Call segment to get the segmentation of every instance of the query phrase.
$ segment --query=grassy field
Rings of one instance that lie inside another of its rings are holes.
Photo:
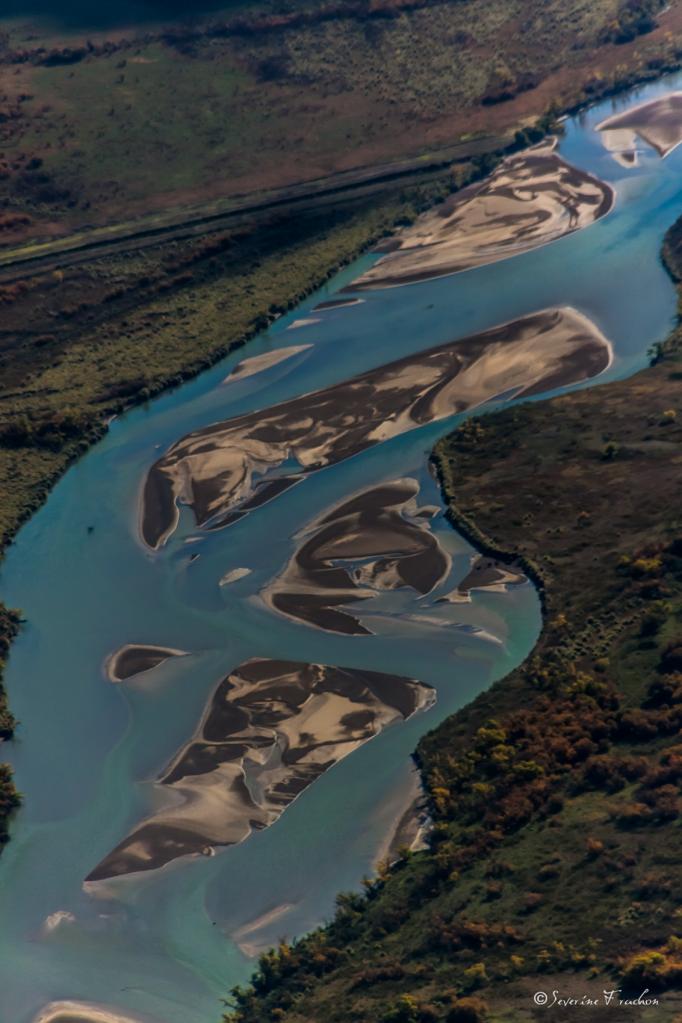
[[[24,19],[0,20],[0,242],[57,235],[79,228],[225,196],[254,192],[435,150],[461,140],[499,135],[534,121],[553,105],[564,107],[609,89],[626,75],[677,64],[682,53],[682,4],[677,0],[659,17],[664,0],[483,0],[383,0],[370,5],[331,1],[307,5],[274,19],[275,4],[250,4],[247,15],[228,12],[170,28],[157,24],[76,33],[71,22],[63,29],[27,13]]]
[[[327,928],[263,956],[251,990],[237,992],[229,1019],[237,1023],[326,1021],[330,1023],[472,1023],[571,1019],[583,1009],[567,1006],[543,1010],[532,1001],[536,991],[602,1000],[591,1012],[600,1020],[679,1020],[682,1010],[682,827],[680,821],[682,693],[682,482],[681,331],[647,369],[631,379],[473,419],[438,445],[433,455],[453,522],[484,550],[525,565],[542,589],[545,628],[527,663],[423,739],[417,752],[436,820],[425,852],[403,854],[393,869],[382,867],[363,895],[341,894],[335,919]],[[660,1004],[604,1007],[602,991],[616,989],[635,997],[648,987]],[[681,223],[667,236],[666,259],[673,270],[682,266]]]

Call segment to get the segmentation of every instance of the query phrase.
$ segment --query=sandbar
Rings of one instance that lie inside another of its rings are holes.
[[[318,311],[333,310],[338,308],[360,304],[364,300],[358,297],[349,297],[345,298],[340,296],[339,297],[329,300],[324,301],[315,306],[313,312]]]
[[[460,582],[457,589],[460,594],[468,594],[472,589],[505,592],[509,586],[518,585],[526,582],[527,578],[518,566],[504,564],[492,558],[481,556],[475,556],[467,574]]]
[[[255,957],[261,953],[270,949],[274,943],[269,930],[273,924],[279,921],[295,907],[292,903],[283,903],[262,914],[255,919],[243,925],[231,935],[242,952],[249,957]]]
[[[142,644],[126,644],[113,653],[106,661],[105,669],[109,680],[116,683],[125,681],[151,670],[163,663],[170,658],[187,655],[187,651],[168,647]]]
[[[656,99],[639,104],[605,119],[596,126],[596,130],[600,132],[605,146],[619,163],[625,166],[633,166],[637,160],[637,137],[655,150],[663,160],[682,142],[682,92],[673,92]]]
[[[220,586],[228,585],[246,577],[251,574],[252,570],[251,568],[243,567],[238,567],[227,572],[222,576],[219,582]]]
[[[244,379],[261,372],[311,348],[310,344],[288,346],[245,359],[239,362],[222,382],[225,384]]]
[[[351,284],[349,290],[395,287],[464,271],[524,253],[591,225],[610,211],[616,199],[612,186],[564,161],[556,151],[556,138],[506,158],[492,175],[482,182],[466,187],[435,208],[421,215],[414,224],[389,240],[378,250],[386,254]]]
[[[217,847],[240,843],[254,831],[274,823],[288,805],[326,770],[387,727],[430,707],[435,699],[435,691],[417,680],[365,670],[257,657],[246,662],[221,681],[209,701],[197,732],[155,783],[174,800],[138,826],[86,877],[86,883],[159,868],[185,855],[212,855]]]
[[[283,571],[263,592],[264,601],[275,611],[287,617],[328,631],[351,635],[367,635],[369,631],[358,618],[340,606],[374,598],[384,591],[410,587],[422,596],[430,593],[447,575],[452,561],[428,528],[428,521],[415,515],[419,485],[415,479],[406,478],[381,484],[361,492],[314,520],[298,538],[298,548]]]
[[[141,495],[140,528],[143,541],[153,550],[163,545],[178,526],[180,504],[189,505],[200,528],[222,528],[273,499],[310,474],[410,430],[496,400],[526,397],[592,378],[609,367],[612,357],[611,344],[589,319],[569,306],[541,310],[477,334],[396,360],[339,384],[202,428],[176,441],[150,468]],[[301,471],[290,471],[294,461]]]
[[[89,1003],[73,1001],[65,1001],[53,1002],[42,1010],[34,1019],[33,1023],[144,1023],[141,1018],[122,1014],[117,1010]]]

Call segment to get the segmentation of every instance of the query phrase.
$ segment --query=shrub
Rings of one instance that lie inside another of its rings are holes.
[[[648,988],[655,991],[682,984],[682,939],[672,935],[667,943],[659,948],[639,952],[623,963],[622,970],[623,983],[629,988],[637,989]]]
[[[448,1013],[446,1017],[447,1023],[485,1023],[487,1016],[487,1005],[482,999],[471,996],[457,999]]]

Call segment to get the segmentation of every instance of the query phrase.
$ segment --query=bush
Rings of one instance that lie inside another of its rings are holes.
[[[446,1017],[446,1023],[485,1023],[487,1016],[487,1005],[482,999],[474,997],[465,997],[456,1000]]]

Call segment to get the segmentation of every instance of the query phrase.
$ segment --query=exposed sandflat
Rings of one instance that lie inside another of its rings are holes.
[[[175,797],[172,804],[141,823],[85,879],[89,883],[134,872],[156,869],[187,854],[213,855],[216,847],[242,842],[255,830],[272,824],[287,806],[327,769],[387,727],[434,703],[434,691],[416,680],[364,670],[267,659],[251,659],[238,667],[220,683],[210,700],[198,732],[156,784]]]
[[[311,343],[284,347],[242,360],[236,365],[222,383],[227,383],[248,378],[291,358],[297,354],[312,347]]]
[[[142,538],[152,549],[161,546],[178,525],[178,504],[189,504],[200,527],[217,528],[230,524],[299,482],[304,476],[417,427],[481,405],[490,400],[531,395],[591,378],[606,369],[612,358],[611,345],[592,322],[572,308],[566,307],[542,310],[474,335],[384,365],[337,385],[200,429],[178,440],[150,469],[143,491],[140,517]],[[281,466],[295,459],[301,470],[278,475]]]
[[[137,644],[126,644],[110,656],[106,664],[107,675],[112,682],[123,682],[145,672],[149,671],[163,663],[171,657],[186,656],[186,651],[178,649],[153,645]]]
[[[608,117],[597,125],[597,130],[601,133],[604,144],[619,162],[625,166],[633,166],[637,160],[637,137],[654,148],[661,158],[668,156],[682,141],[682,92],[673,92],[656,99],[633,106],[626,110]]]
[[[300,537],[300,545],[284,570],[264,591],[264,599],[273,610],[288,617],[333,632],[345,634],[367,634],[369,630],[343,605],[373,599],[382,591],[410,587],[421,595],[427,594],[441,582],[450,568],[450,558],[430,531],[427,523],[414,515],[419,486],[414,479],[401,479],[365,490],[314,521]]]
[[[385,247],[386,254],[351,285],[351,290],[392,287],[463,271],[523,253],[586,227],[607,214],[613,206],[615,194],[611,186],[565,162],[555,151],[556,139],[505,159],[496,171],[482,183],[465,188],[437,207],[421,215],[415,223],[389,241]]]
[[[51,1003],[35,1017],[34,1023],[144,1023],[140,1018],[121,1014],[118,1010],[111,1009],[89,1003],[68,1000]]]

